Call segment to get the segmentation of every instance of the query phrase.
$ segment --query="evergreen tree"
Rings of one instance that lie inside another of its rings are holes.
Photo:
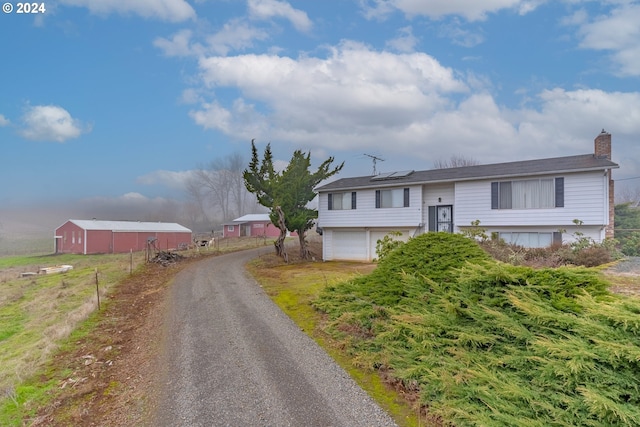
[[[339,172],[345,163],[331,168],[334,158],[330,157],[321,164],[315,172],[310,171],[311,164],[310,153],[304,153],[300,150],[295,150],[287,167],[283,172],[275,172],[270,144],[266,146],[262,160],[260,160],[254,140],[252,140],[252,155],[250,165],[243,173],[246,189],[255,194],[259,203],[271,210],[270,217],[272,223],[280,229],[280,234],[275,243],[276,253],[287,261],[287,255],[284,245],[287,230],[294,231],[298,234],[300,245],[300,258],[307,259],[311,256],[306,241],[306,233],[313,225],[313,220],[317,218],[317,210],[307,206],[316,196],[314,189],[319,183]]]

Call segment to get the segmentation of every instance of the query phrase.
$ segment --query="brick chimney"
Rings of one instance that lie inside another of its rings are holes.
[[[594,142],[595,148],[594,153],[595,157],[601,158],[605,158],[611,161],[611,134],[606,132],[603,128],[601,133],[596,137]]]
[[[611,160],[612,143],[611,142],[611,134],[606,132],[603,128],[601,133],[595,138],[594,143],[595,148],[594,151],[594,156],[598,158],[604,158]],[[605,229],[605,238],[614,238],[614,224],[615,218],[614,211],[614,182],[612,178],[612,171],[607,169],[608,179],[608,209],[609,223]]]

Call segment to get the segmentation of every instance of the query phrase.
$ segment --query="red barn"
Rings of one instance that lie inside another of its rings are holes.
[[[192,241],[192,234],[191,230],[176,223],[121,221],[84,220],[69,220],[55,230],[55,253],[89,254],[110,253],[123,253],[131,251],[141,251],[146,249],[148,241],[153,240],[156,248],[165,250],[176,249],[188,246]]]
[[[270,222],[269,214],[249,214],[238,218],[228,223],[224,224],[223,235],[225,238],[232,237],[259,236],[260,237],[277,237],[279,234],[279,229]]]

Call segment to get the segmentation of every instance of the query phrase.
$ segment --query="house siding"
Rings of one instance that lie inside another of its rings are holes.
[[[454,221],[457,227],[471,225],[472,221],[479,220],[482,227],[501,226],[505,227],[526,225],[531,226],[547,226],[564,227],[573,226],[574,218],[582,221],[585,226],[606,224],[608,220],[608,209],[603,200],[608,200],[608,184],[607,179],[601,171],[561,175],[564,179],[564,207],[558,208],[530,209],[491,209],[491,180],[486,180],[470,182],[460,182],[455,184]],[[540,178],[554,178],[559,175],[541,175]],[[517,176],[508,180],[518,180]]]
[[[387,208],[375,208],[375,188],[356,191],[357,209],[335,210],[328,210],[328,193],[319,193],[319,211],[323,213],[318,225],[324,229],[336,227],[419,227],[422,222],[422,186],[398,186],[396,187],[385,187],[385,189],[398,188],[409,188],[409,207]]]

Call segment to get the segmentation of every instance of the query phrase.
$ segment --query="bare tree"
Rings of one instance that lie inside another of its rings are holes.
[[[194,204],[200,208],[205,218],[211,220],[218,215],[218,220],[225,221],[245,214],[249,210],[253,210],[258,206],[255,197],[247,191],[244,184],[243,172],[247,164],[241,154],[234,153],[225,157],[216,159],[211,162],[205,167],[201,167],[195,172],[194,176],[187,184],[187,190]]]
[[[472,166],[480,164],[476,159],[467,158],[463,155],[452,155],[449,160],[443,160],[441,159],[434,162],[434,168],[437,169],[453,168],[457,167]]]
[[[618,204],[627,203],[631,203],[640,201],[640,187],[633,187],[626,183],[616,182],[615,195],[615,203]]]

